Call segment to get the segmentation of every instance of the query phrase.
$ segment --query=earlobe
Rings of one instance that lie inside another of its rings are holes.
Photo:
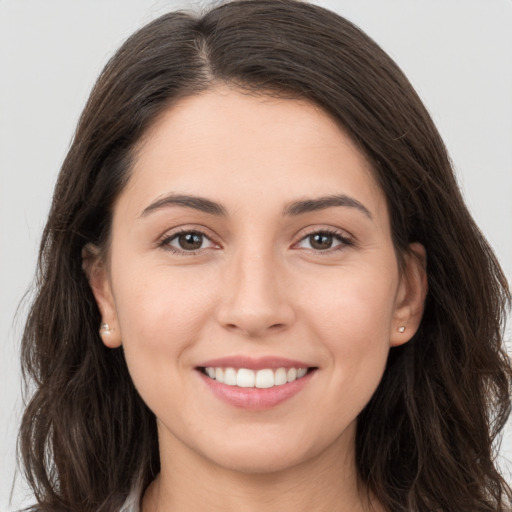
[[[82,251],[82,267],[86,275],[88,280],[102,318],[101,325],[98,326],[98,332],[104,344],[110,348],[116,348],[121,346],[121,336],[118,326],[116,309],[107,268],[105,263],[97,247],[91,244],[87,244]]]
[[[398,346],[407,342],[414,336],[418,329],[423,315],[425,301],[428,289],[428,285],[426,269],[427,256],[426,251],[423,245],[419,243],[413,243],[409,245],[409,250],[404,256],[405,267],[401,277],[400,287],[397,296],[395,307],[395,312],[390,335],[390,346]]]

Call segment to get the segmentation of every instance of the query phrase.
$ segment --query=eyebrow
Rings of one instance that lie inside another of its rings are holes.
[[[208,199],[196,196],[177,194],[171,194],[157,200],[145,208],[140,217],[144,217],[153,212],[171,206],[178,206],[190,208],[206,213],[218,216],[226,216],[227,213],[224,207],[219,204]]]
[[[284,215],[291,216],[297,216],[306,213],[336,207],[351,207],[365,214],[370,219],[374,219],[369,210],[359,201],[349,196],[343,194],[339,194],[310,199],[295,201],[286,206],[284,210]],[[227,210],[220,204],[205,198],[197,196],[178,194],[170,194],[157,200],[144,209],[140,217],[144,217],[155,211],[172,206],[179,206],[194,209],[209,214],[217,216],[227,216]]]
[[[347,207],[354,208],[367,216],[368,218],[373,220],[373,217],[369,210],[359,201],[349,196],[342,194],[332,195],[311,199],[302,200],[293,202],[285,208],[284,213],[286,215],[296,216],[301,214],[334,207]]]

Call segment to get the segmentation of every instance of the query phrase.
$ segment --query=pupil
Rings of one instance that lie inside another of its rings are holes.
[[[328,249],[332,246],[333,236],[328,234],[321,234],[317,233],[317,234],[312,235],[310,240],[311,246],[315,249],[321,250],[324,249]]]
[[[189,250],[195,250],[200,248],[202,244],[202,235],[195,233],[187,233],[179,236],[179,244],[182,249]]]

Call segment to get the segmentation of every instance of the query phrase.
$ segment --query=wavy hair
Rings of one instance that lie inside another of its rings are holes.
[[[129,178],[135,147],[158,116],[181,98],[199,93],[223,82],[255,93],[306,99],[318,105],[337,119],[372,164],[374,174],[387,197],[394,245],[398,256],[414,241],[427,248],[429,292],[421,327],[410,343],[391,349],[384,376],[372,399],[359,416],[356,438],[357,465],[360,478],[389,512],[463,511],[504,511],[510,504],[512,492],[494,464],[494,448],[509,414],[512,370],[503,346],[504,321],[511,300],[508,285],[493,252],[472,219],[461,197],[445,147],[426,109],[397,65],[379,46],[353,24],[330,11],[298,0],[241,0],[223,3],[201,14],[173,12],[160,17],[131,36],[105,66],[87,102],[59,176],[40,248],[36,295],[27,320],[22,343],[23,374],[33,389],[22,420],[19,441],[20,458],[41,512],[116,512],[137,480],[145,488],[160,470],[155,419],[134,389],[121,349],[106,349],[97,333],[101,318],[82,266],[82,250],[89,242],[104,248],[108,243],[113,205]]]

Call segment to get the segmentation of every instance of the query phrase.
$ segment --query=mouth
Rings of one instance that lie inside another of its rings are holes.
[[[208,389],[223,402],[238,409],[244,409],[250,411],[262,411],[271,409],[299,394],[312,380],[319,367],[309,366],[303,362],[280,358],[268,357],[255,358],[240,356],[234,356],[207,361],[196,367],[197,373]]]
[[[266,389],[284,386],[301,379],[316,369],[316,367],[295,367],[263,368],[258,370],[247,368],[239,368],[216,366],[208,366],[206,367],[198,367],[199,371],[208,378],[216,381],[221,384],[241,388],[251,388]]]
[[[220,400],[234,407],[254,411],[271,409],[298,394],[312,381],[319,368],[304,361],[269,355],[252,356],[243,354],[234,354],[228,356],[202,361],[195,368],[203,383]]]

